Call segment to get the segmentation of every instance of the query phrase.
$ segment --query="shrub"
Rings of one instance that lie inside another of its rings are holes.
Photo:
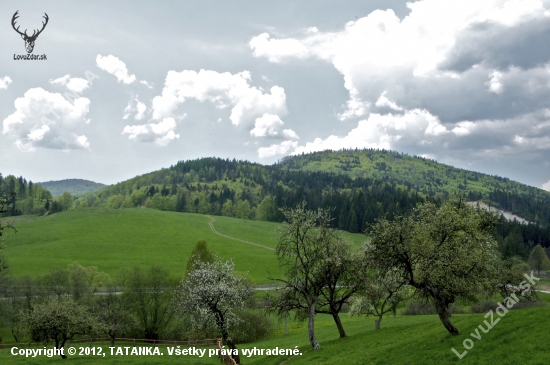
[[[435,306],[432,302],[408,302],[405,309],[403,312],[404,315],[424,315],[437,314]],[[466,313],[463,307],[454,303],[449,306],[450,313],[455,314],[462,314]]]
[[[513,310],[517,310],[529,308],[547,306],[548,304],[543,300],[539,298],[538,298],[534,301],[530,301],[520,298],[520,301],[514,305],[511,309]]]
[[[240,314],[242,321],[235,325],[230,331],[236,343],[246,343],[268,338],[274,332],[274,327],[272,321],[266,314],[259,311],[251,310],[247,310]]]
[[[492,299],[488,299],[474,304],[471,307],[471,312],[474,313],[486,313],[490,311],[491,310],[495,310],[498,304],[498,302]]]
[[[498,302],[492,299],[489,299],[475,304],[471,306],[471,313],[486,313],[493,309],[493,311],[498,307]],[[530,301],[520,298],[520,301],[513,305],[512,310],[517,310],[536,307],[546,306],[548,304],[544,300],[538,299],[534,301]]]
[[[437,314],[437,312],[433,303],[429,302],[428,303],[422,302],[409,302],[406,307],[403,313],[405,315],[420,315]]]

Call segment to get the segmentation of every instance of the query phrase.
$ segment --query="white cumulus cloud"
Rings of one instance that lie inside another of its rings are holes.
[[[32,150],[36,147],[66,150],[88,148],[89,144],[85,135],[78,135],[77,132],[84,126],[90,122],[86,117],[89,111],[90,100],[83,97],[75,98],[73,103],[70,102],[59,93],[51,93],[41,88],[31,88],[24,95],[14,101],[15,111],[3,120],[3,134],[16,138],[16,144],[21,144],[23,140],[32,143]]]
[[[304,37],[275,39],[265,32],[251,39],[249,45],[255,57],[261,57],[273,62],[314,57],[329,62],[343,75],[344,85],[350,96],[346,110],[339,115],[341,119],[367,115],[369,105],[380,102],[379,95],[386,91],[396,100],[396,104],[408,109],[421,108],[429,110],[443,119],[456,121],[500,116],[507,109],[517,113],[518,104],[528,113],[534,110],[533,105],[549,95],[550,86],[543,71],[534,75],[529,69],[544,69],[550,62],[550,50],[547,46],[547,35],[550,30],[550,13],[541,0],[421,0],[407,3],[410,13],[401,20],[392,10],[376,10],[364,17],[347,23],[343,29],[330,32],[320,30],[305,33]],[[507,72],[512,66],[525,72],[511,71],[515,76],[514,83],[526,86],[534,84],[536,88],[523,95],[515,89],[506,85]],[[550,100],[544,103],[550,107]]]
[[[389,114],[385,115],[371,113],[368,119],[365,119],[358,122],[358,126],[349,132],[346,136],[340,137],[332,135],[325,139],[317,138],[312,142],[307,142],[305,146],[297,147],[293,153],[294,154],[306,153],[330,149],[335,150],[355,148],[365,148],[396,149],[395,147],[397,142],[404,143],[432,143],[431,139],[440,134],[448,133],[448,131],[442,126],[437,118],[425,110],[416,109],[406,112],[402,115]]]
[[[259,158],[264,158],[271,157],[277,155],[286,154],[290,150],[297,147],[298,143],[295,141],[284,141],[279,144],[273,144],[268,147],[260,147],[258,150],[258,154]]]
[[[142,102],[140,102],[137,95],[135,95],[137,96],[129,101],[127,106],[124,110],[125,115],[124,113],[123,119],[128,119],[134,111],[136,113],[134,117],[134,119],[139,120],[143,119],[144,116],[147,109],[146,105]]]
[[[399,106],[394,102],[390,100],[386,97],[387,92],[385,91],[384,91],[376,102],[375,105],[378,107],[385,107],[398,111],[403,111],[403,108]]]
[[[7,89],[8,87],[12,82],[11,78],[8,76],[4,76],[6,77],[0,78],[0,89]]]
[[[71,78],[69,74],[68,74],[60,78],[54,80],[50,80],[51,85],[58,85],[66,87],[69,90],[77,93],[81,93],[90,86],[88,80],[80,78]]]
[[[267,113],[281,116],[287,114],[286,101],[286,95],[284,89],[278,86],[274,86],[270,89],[270,93],[264,93],[259,89],[248,84],[252,76],[248,71],[232,74],[228,72],[220,73],[209,70],[202,70],[198,72],[191,70],[185,70],[181,72],[172,71],[168,72],[162,94],[153,98],[153,118],[158,120],[170,116],[180,103],[184,103],[186,99],[193,99],[203,102],[208,101],[214,104],[216,108],[223,109],[232,105],[230,119],[234,125],[238,125],[244,121],[248,121]]]
[[[177,125],[174,118],[165,118],[158,123],[152,123],[140,125],[126,125],[122,133],[124,134],[128,134],[129,139],[139,141],[141,142],[154,143],[160,146],[166,146],[172,141],[179,138],[181,136],[175,132]]]
[[[281,130],[284,123],[277,115],[267,114],[266,112],[262,117],[256,118],[255,122],[255,126],[250,132],[251,135],[255,137],[283,137],[287,139],[299,139],[298,135],[291,129],[287,129]]]
[[[144,80],[140,80],[140,83],[146,86],[150,89],[154,88],[148,83],[148,82]]]
[[[267,33],[264,33],[252,38],[249,44],[253,51],[253,55],[256,57],[266,57],[272,62],[280,62],[287,58],[293,57],[298,58],[305,58],[308,54],[308,48],[298,40],[289,38],[287,39],[270,39],[270,35]]]
[[[106,56],[97,55],[96,60],[97,66],[101,69],[115,76],[120,83],[121,81],[126,84],[129,84],[135,81],[136,79],[135,75],[129,75],[128,70],[125,63],[118,58],[112,55]]]
[[[550,191],[550,180],[547,182],[542,184],[542,189],[547,190],[545,191]]]

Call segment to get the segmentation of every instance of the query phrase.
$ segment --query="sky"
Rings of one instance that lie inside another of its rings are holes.
[[[461,168],[502,176],[550,191],[550,0],[449,0],[275,1],[72,1],[24,2],[7,0],[0,3],[0,173],[24,177],[35,182],[76,178],[111,184],[172,165],[179,161],[204,157],[236,158],[270,165],[288,155],[343,148],[370,148],[387,149],[432,159]],[[47,60],[23,59],[28,53],[23,37],[41,29],[31,54]],[[15,29],[11,23],[16,11]]]

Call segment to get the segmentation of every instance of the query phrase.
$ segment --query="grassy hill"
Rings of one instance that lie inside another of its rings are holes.
[[[226,259],[234,258],[238,271],[248,271],[257,284],[269,283],[268,274],[281,275],[273,248],[277,245],[277,223],[252,221],[225,217],[215,217],[214,227],[219,233],[266,246],[270,249],[227,238],[214,233],[208,223],[212,219],[205,215],[186,213],[166,212],[144,208],[124,209],[87,208],[71,210],[43,217],[21,216],[12,218],[19,232],[5,232],[6,247],[3,253],[7,258],[12,275],[18,276],[27,274],[33,276],[43,275],[56,267],[65,268],[69,263],[77,262],[84,266],[97,266],[99,270],[113,275],[123,267],[161,265],[175,275],[182,275],[189,255],[197,240],[203,238],[207,240],[210,249]],[[364,240],[364,235],[343,233],[358,244]]]
[[[77,195],[97,191],[107,186],[104,184],[82,179],[66,179],[64,180],[54,181],[50,181],[39,183],[42,187],[50,191],[53,196],[58,196],[66,191],[74,195]]]
[[[453,321],[462,333],[458,337],[447,334],[436,315],[410,317],[384,318],[381,330],[375,331],[372,318],[346,323],[346,327],[351,335],[344,339],[338,339],[334,325],[323,323],[318,331],[321,347],[320,351],[313,351],[307,343],[307,336],[305,331],[297,335],[282,336],[243,347],[273,348],[277,345],[281,348],[292,348],[299,344],[303,356],[287,357],[251,357],[247,364],[307,364],[323,365],[327,364],[408,364],[412,365],[445,364],[493,364],[497,365],[516,364],[542,365],[547,364],[550,347],[545,334],[550,324],[550,307],[510,311],[487,334],[481,333],[481,340],[473,339],[470,335],[484,320],[484,314],[474,315],[454,315]],[[464,350],[462,343],[467,338],[474,340],[474,346],[461,360],[450,350],[454,348],[461,354]],[[550,300],[548,294],[545,299]]]

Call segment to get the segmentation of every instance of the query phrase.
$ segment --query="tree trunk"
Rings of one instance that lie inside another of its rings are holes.
[[[114,347],[115,341],[115,336],[111,336],[110,345],[110,347]]]
[[[309,338],[309,339],[313,349],[316,350],[320,349],[320,346],[316,339],[314,332],[314,321],[315,311],[317,299],[315,299],[309,306],[308,330]]]
[[[335,313],[332,313],[333,318],[337,326],[339,332],[340,338],[342,338],[346,337],[346,333],[345,332],[339,316],[338,312],[333,312]]]
[[[435,300],[434,303],[436,307],[437,312],[442,323],[449,333],[453,335],[458,335],[459,333],[458,329],[453,325],[449,319],[451,316],[451,314],[448,308],[447,304],[440,301]]]
[[[377,320],[375,320],[375,328],[376,330],[380,329],[380,325],[382,320],[383,315],[379,315]]]
[[[63,340],[61,344],[60,344],[58,339],[56,337],[55,341],[56,345],[54,346],[58,349],[63,349],[63,351],[61,351],[61,355],[60,355],[62,359],[66,359],[67,357],[64,350],[65,344],[65,340]]]
[[[226,342],[227,342],[228,347],[233,350],[233,349],[237,350],[236,353],[236,355],[232,354],[231,356],[235,361],[237,364],[241,364],[240,359],[240,355],[238,354],[238,350],[236,345],[231,338],[227,338]]]
[[[225,329],[225,325],[224,320],[221,324],[220,329],[223,339],[226,343],[230,349],[237,349],[236,345],[231,338],[230,338],[226,328]],[[237,364],[241,364],[240,359],[240,357],[237,350],[235,355],[232,354],[231,356],[235,361]]]

